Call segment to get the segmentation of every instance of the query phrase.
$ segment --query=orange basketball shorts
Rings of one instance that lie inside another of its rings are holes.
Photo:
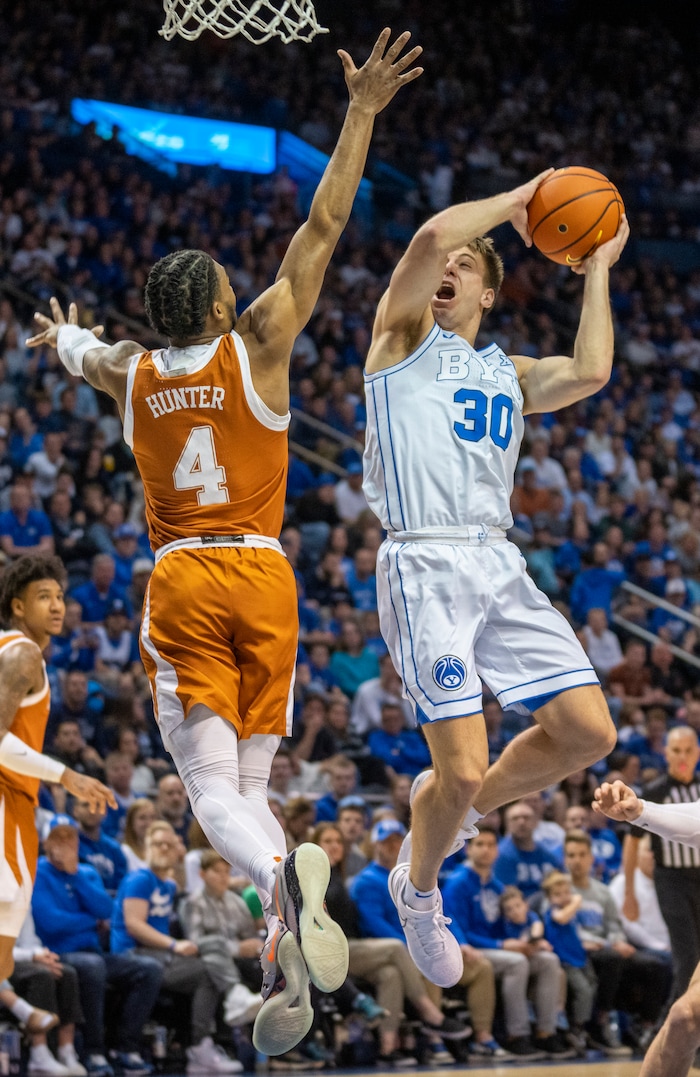
[[[3,782],[0,786],[0,935],[17,938],[30,907],[33,883],[35,877],[38,855],[38,837],[35,820],[35,811],[33,799]]]
[[[233,724],[242,740],[254,734],[290,735],[291,731],[293,686],[297,652],[298,622],[296,581],[289,560],[273,549],[253,547],[214,547],[176,549],[166,554],[154,567],[145,599],[141,632],[141,654],[151,685],[156,717],[163,733],[168,734],[186,717],[193,706],[201,703]]]

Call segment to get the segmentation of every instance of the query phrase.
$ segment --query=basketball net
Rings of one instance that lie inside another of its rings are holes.
[[[318,22],[312,0],[254,0],[249,7],[241,0],[163,0],[165,22],[158,33],[169,41],[177,34],[188,40],[195,40],[206,28],[222,38],[229,38],[241,34],[254,44],[262,44],[274,36],[280,37],[285,44],[298,40],[309,42],[317,33],[328,33]]]

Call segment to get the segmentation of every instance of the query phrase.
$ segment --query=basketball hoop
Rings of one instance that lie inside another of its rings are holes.
[[[298,40],[309,42],[317,33],[328,33],[318,22],[312,0],[254,0],[249,7],[241,0],[163,0],[166,19],[158,34],[170,41],[177,34],[188,40],[195,40],[206,29],[225,39],[241,34],[254,44],[262,44],[274,36],[280,37],[285,44]]]

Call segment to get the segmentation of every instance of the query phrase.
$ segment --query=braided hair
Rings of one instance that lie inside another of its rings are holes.
[[[218,284],[215,261],[204,251],[186,249],[169,254],[157,262],[150,271],[145,288],[145,308],[151,327],[171,340],[186,341],[203,333],[208,312],[218,293]]]

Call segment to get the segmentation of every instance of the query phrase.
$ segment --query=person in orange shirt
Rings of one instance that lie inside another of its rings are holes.
[[[524,514],[532,520],[536,513],[549,511],[551,507],[551,495],[549,490],[536,486],[536,465],[532,462],[524,462],[519,469],[520,481],[514,488],[511,498],[511,509],[514,516]]]
[[[0,632],[0,982],[11,974],[14,966],[13,947],[29,909],[37,863],[38,841],[34,813],[40,781],[60,783],[72,794],[88,802],[93,810],[103,813],[107,804],[116,807],[113,795],[101,782],[76,772],[41,753],[50,705],[50,689],[42,654],[53,636],[61,631],[65,609],[64,594],[65,573],[60,559],[49,556],[24,556],[8,567],[0,583],[0,620],[8,629]]]
[[[53,319],[36,315],[42,330],[27,343],[56,346],[65,368],[116,399],[144,486],[147,524],[156,562],[144,603],[141,644],[159,725],[204,833],[221,856],[253,881],[261,894],[269,931],[262,958],[264,1003],[253,1029],[257,1048],[267,1054],[282,1054],[295,1046],[312,1025],[309,980],[323,991],[335,991],[347,977],[347,940],[323,908],[330,867],[324,850],[305,842],[287,856],[284,832],[266,803],[270,766],[282,736],[289,734],[298,627],[295,576],[278,540],[283,521],[288,456],[289,366],[293,343],[313,312],[330,258],[349,216],[365,163],[375,117],[403,85],[418,77],[423,69],[412,66],[422,49],[404,50],[410,35],[405,31],[390,45],[390,29],[383,30],[362,69],[340,50],[350,101],[339,140],[314,197],[308,219],[291,240],[274,283],[237,318],[235,296],[224,268],[203,251],[183,250],[167,255],[152,268],[146,285],[145,304],[152,326],[169,340],[169,348],[148,352],[131,340],[106,348],[91,331],[78,328],[76,307],[70,307],[67,325],[56,299],[51,300]]]

